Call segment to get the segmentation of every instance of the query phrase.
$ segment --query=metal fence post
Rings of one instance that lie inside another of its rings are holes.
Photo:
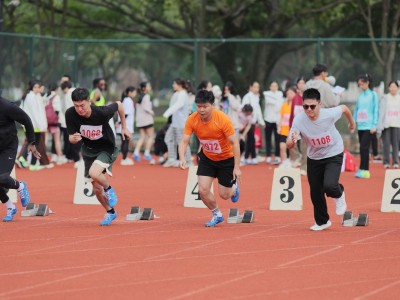
[[[317,40],[316,55],[316,61],[317,63],[321,63],[321,40],[318,36]]]
[[[33,71],[33,61],[34,43],[34,36],[32,35],[30,35],[29,40],[29,47],[28,64],[28,72],[29,72],[28,76],[28,80],[30,80],[32,79],[34,74]]]
[[[74,45],[74,55],[73,72],[73,79],[76,84],[78,81],[78,41],[76,40],[73,41]]]
[[[194,62],[193,68],[194,66],[193,73],[194,71],[193,78],[193,87],[195,87],[196,86],[199,79],[198,76],[198,62],[199,56],[198,41],[196,38],[194,41],[194,55],[193,64]]]

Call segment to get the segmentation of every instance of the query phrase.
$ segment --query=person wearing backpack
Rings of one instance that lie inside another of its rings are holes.
[[[45,100],[46,104],[45,108],[47,121],[48,125],[48,132],[52,135],[54,148],[54,150],[52,145],[52,152],[56,155],[51,159],[59,165],[67,163],[67,160],[63,154],[61,148],[61,144],[59,120],[59,116],[62,108],[61,104],[61,100],[57,92],[58,90],[58,86],[55,82],[48,85],[48,92]]]

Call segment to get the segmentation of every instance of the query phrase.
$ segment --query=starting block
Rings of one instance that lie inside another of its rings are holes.
[[[250,223],[254,222],[254,215],[253,211],[247,210],[245,210],[243,215],[242,216],[237,208],[232,208],[229,210],[229,214],[228,218],[227,223],[231,224],[244,223]]]
[[[21,216],[25,217],[30,216],[48,216],[48,215],[53,213],[47,204],[40,204],[38,205],[34,203],[29,203],[25,209],[26,210],[21,211]]]
[[[126,220],[130,221],[145,220],[153,220],[154,218],[154,212],[152,208],[144,208],[142,212],[139,206],[132,206],[131,209],[130,213],[126,216]]]
[[[366,226],[370,223],[369,222],[368,214],[359,214],[359,216],[358,217],[354,217],[353,213],[350,211],[346,211],[342,219],[342,225],[347,227],[358,226]]]

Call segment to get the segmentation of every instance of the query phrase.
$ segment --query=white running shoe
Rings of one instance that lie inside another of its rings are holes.
[[[58,165],[62,165],[67,163],[68,161],[66,157],[64,156],[59,156],[61,157],[57,157],[56,164]]]
[[[179,166],[179,162],[176,160],[172,160],[168,159],[163,165],[163,167],[174,167],[178,164]]]
[[[310,227],[310,230],[315,231],[321,231],[330,227],[331,227],[332,224],[330,220],[327,220],[329,221],[325,224],[321,225],[314,224],[314,225]]]
[[[266,163],[269,164],[270,164],[272,160],[271,157],[267,157],[266,159]]]
[[[127,158],[121,160],[120,164],[126,166],[134,165],[134,164],[133,160],[127,157]]]
[[[336,214],[338,215],[342,215],[346,212],[347,206],[345,199],[345,192],[343,192],[341,197],[337,198],[334,198],[334,200],[336,204]]]

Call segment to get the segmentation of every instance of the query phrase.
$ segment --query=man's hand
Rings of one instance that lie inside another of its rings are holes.
[[[179,162],[179,166],[183,171],[186,167],[186,160],[185,159],[181,159]]]
[[[32,154],[33,155],[38,159],[42,158],[41,157],[41,155],[36,148],[35,145],[31,144],[28,147],[28,152],[31,152]]]
[[[375,134],[377,130],[375,129],[377,128],[372,128],[370,131],[371,134]]]
[[[132,139],[132,135],[128,129],[126,128],[122,128],[121,132],[122,138],[123,140],[127,139],[128,140]]]
[[[241,171],[238,165],[237,167],[235,166],[233,171],[233,175],[234,179],[236,179],[238,183],[241,183],[242,175]]]
[[[348,127],[351,133],[354,133],[356,126],[355,122],[351,123],[349,123]]]
[[[81,134],[77,132],[77,133],[72,134],[74,135],[70,135],[70,142],[73,144],[75,144],[82,140],[82,138]]]

